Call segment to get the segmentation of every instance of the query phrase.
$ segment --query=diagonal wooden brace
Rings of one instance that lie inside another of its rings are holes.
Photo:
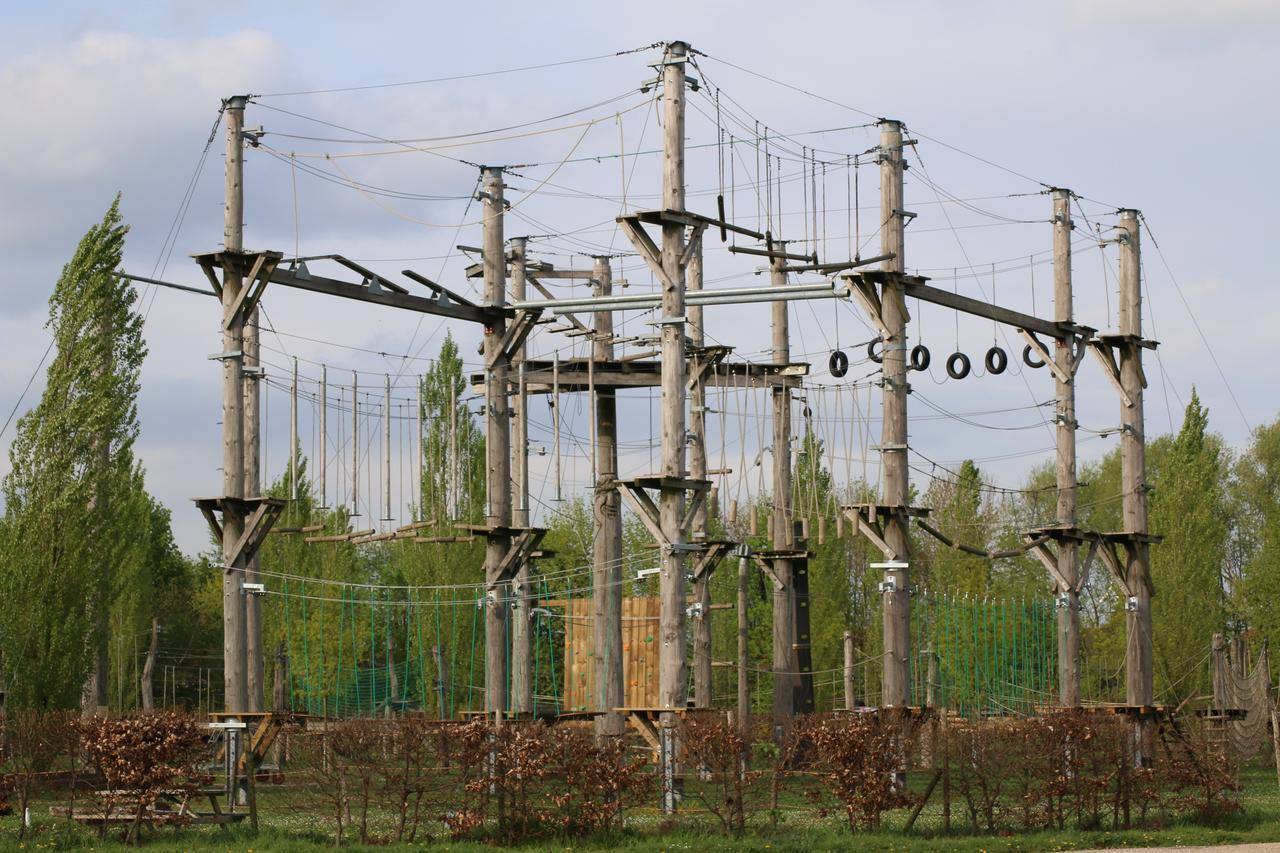
[[[1017,332],[1026,342],[1059,381],[1070,384],[1072,380],[1072,375],[1062,370],[1057,364],[1053,356],[1045,345],[1032,332],[1018,327]]]
[[[708,545],[706,549],[699,557],[693,569],[693,578],[695,583],[709,578],[730,548],[730,543],[716,542]]]
[[[1058,592],[1065,592],[1071,590],[1071,585],[1058,569],[1057,556],[1046,542],[1033,546],[1030,550],[1040,561],[1052,577]],[[1034,538],[1028,535],[1028,539]]]
[[[199,508],[207,523],[216,541],[220,543],[222,541],[223,531],[222,526],[212,508],[202,504]]]
[[[257,552],[283,508],[278,504],[261,501],[245,521],[243,532],[225,561],[227,566],[238,567],[247,564]],[[224,508],[224,515],[228,509]]]
[[[881,551],[887,561],[897,561],[899,557],[898,553],[886,543],[882,529],[877,521],[869,517],[864,517],[860,508],[856,507],[850,507],[845,510],[846,517],[850,519],[853,524],[853,533],[856,537],[860,532]]]
[[[533,329],[541,314],[541,310],[522,310],[517,312],[514,321],[508,325],[500,342],[492,356],[486,360],[486,369],[492,369],[501,361],[509,362],[524,343]]]
[[[523,565],[527,563],[530,555],[538,547],[546,533],[546,529],[538,528],[525,528],[510,544],[504,557],[497,567],[494,579],[488,583],[488,588],[492,589],[511,580]]]
[[[751,558],[760,568],[774,583],[775,589],[782,590],[785,586],[780,577],[776,574],[770,561],[767,560],[758,555],[753,553]]]
[[[701,251],[703,231],[708,224],[704,221],[691,226],[689,238],[679,262],[681,267],[686,267],[697,252]]]
[[[670,545],[669,540],[661,530],[659,509],[644,489],[623,481],[617,481],[620,487],[619,493],[635,512],[639,519],[660,546]]]
[[[261,275],[268,259],[267,254],[258,254],[254,259],[253,265],[243,281],[239,292],[224,324],[224,328],[230,328],[231,324],[237,321],[245,322],[252,311],[251,305],[256,305],[267,280]],[[228,265],[240,266],[238,261],[224,256],[224,271]],[[252,296],[256,289],[257,297]]]
[[[851,293],[859,303],[880,332],[882,339],[887,340],[894,336],[883,320],[881,301],[875,285],[860,276],[850,276],[846,279],[851,283]]]
[[[620,217],[618,221],[640,255],[649,265],[654,275],[665,289],[675,286],[668,280],[666,272],[663,266],[660,251],[652,239],[635,218],[631,217]]]
[[[1126,408],[1132,408],[1135,403],[1124,388],[1120,376],[1120,371],[1111,347],[1106,341],[1093,340],[1089,342],[1089,347],[1102,367],[1103,371],[1119,395]]]
[[[1111,573],[1113,577],[1126,595],[1131,596],[1135,594],[1129,583],[1125,566],[1116,550],[1115,543],[1103,541],[1099,543],[1098,553],[1101,557],[1103,563]]]
[[[688,505],[684,516],[681,521],[680,530],[688,530],[692,526],[694,518],[699,510],[705,505],[707,493],[706,484],[695,491]]]

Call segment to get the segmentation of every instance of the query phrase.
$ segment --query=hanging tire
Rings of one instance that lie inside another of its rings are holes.
[[[829,360],[829,371],[832,376],[837,378],[844,377],[847,373],[849,364],[847,355],[842,350],[836,350],[831,353]]]
[[[1033,354],[1032,348],[1029,344],[1024,347],[1022,358],[1025,365],[1033,369],[1038,369],[1045,366],[1045,362],[1036,358]]]
[[[1006,352],[1001,348],[997,346],[993,346],[987,352],[985,358],[985,366],[988,373],[995,375],[1003,374],[1008,366],[1008,357]]]
[[[965,354],[961,352],[955,352],[947,359],[946,368],[949,377],[953,379],[963,379],[969,375],[971,368],[970,358]]]
[[[867,357],[873,362],[879,364],[883,363],[883,352],[877,350],[877,346],[882,344],[881,339],[876,339],[869,342],[867,346]]]
[[[931,355],[929,349],[921,343],[911,349],[910,358],[911,369],[918,371],[924,371],[928,369],[931,361]]]

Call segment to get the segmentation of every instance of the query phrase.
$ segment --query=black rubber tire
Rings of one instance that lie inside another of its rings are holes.
[[[847,373],[849,364],[847,355],[842,350],[836,350],[831,353],[829,360],[829,371],[832,376],[838,378],[844,377]]]
[[[954,352],[948,359],[946,365],[948,376],[957,380],[966,378],[969,374],[971,369],[971,363],[969,357],[965,354],[961,352]]]
[[[1045,362],[1034,357],[1032,348],[1029,344],[1024,347],[1022,358],[1025,365],[1033,369],[1038,369],[1045,366]]]
[[[919,371],[924,371],[928,369],[931,362],[931,355],[929,349],[922,344],[918,344],[911,350],[910,357],[910,366],[912,370]]]
[[[987,352],[985,358],[985,365],[987,372],[993,375],[1000,375],[1007,369],[1008,363],[1008,357],[1006,352],[1001,348],[997,346],[993,346]]]
[[[883,343],[880,339],[876,339],[869,342],[867,346],[867,354],[869,359],[873,362],[879,364],[883,363],[883,353],[877,351],[877,346]]]

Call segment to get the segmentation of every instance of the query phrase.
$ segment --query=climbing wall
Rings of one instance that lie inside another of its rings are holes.
[[[658,707],[658,659],[659,599],[655,597],[625,597],[622,603],[623,668],[625,685],[625,706],[640,708]],[[565,621],[565,694],[564,709],[569,712],[598,710],[595,698],[594,653],[591,599],[585,598],[567,602]]]

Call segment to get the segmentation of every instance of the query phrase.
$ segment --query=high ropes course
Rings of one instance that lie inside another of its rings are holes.
[[[1169,404],[1169,380],[1143,322],[1142,214],[1065,189],[880,116],[675,42],[542,65],[400,83],[229,97],[218,114],[227,124],[226,246],[194,256],[212,290],[222,305],[223,491],[196,501],[222,547],[226,711],[261,712],[269,670],[293,707],[321,717],[394,714],[590,717],[609,730],[623,711],[662,721],[693,706],[786,718],[813,710],[867,706],[938,709],[969,716],[1020,714],[1107,700],[1147,719],[1159,710],[1152,677],[1150,548],[1145,477],[1144,355]],[[385,98],[446,83],[502,119],[459,131],[386,129]],[[414,257],[303,252],[305,211],[346,208],[375,216],[385,244],[411,241]],[[292,233],[292,253],[244,249],[245,155],[263,191],[293,203],[271,234]],[[590,70],[588,103],[531,114],[556,95],[535,88],[494,108],[493,78],[560,73]],[[1082,498],[1076,446],[1110,439],[1119,442],[1123,476],[1114,490]],[[290,322],[294,298],[351,306],[344,328],[380,310],[377,336],[337,335]],[[1118,614],[1125,626],[1124,660],[1103,660],[1081,624]],[[747,103],[748,83],[769,112],[822,111],[807,129],[780,130]],[[1076,405],[1078,377],[1114,393],[1118,406]],[[195,189],[193,178],[166,246],[171,252]],[[995,485],[996,472],[1026,479],[1024,489]],[[1091,259],[1074,281],[1073,252]],[[385,321],[416,313],[407,329]]]

